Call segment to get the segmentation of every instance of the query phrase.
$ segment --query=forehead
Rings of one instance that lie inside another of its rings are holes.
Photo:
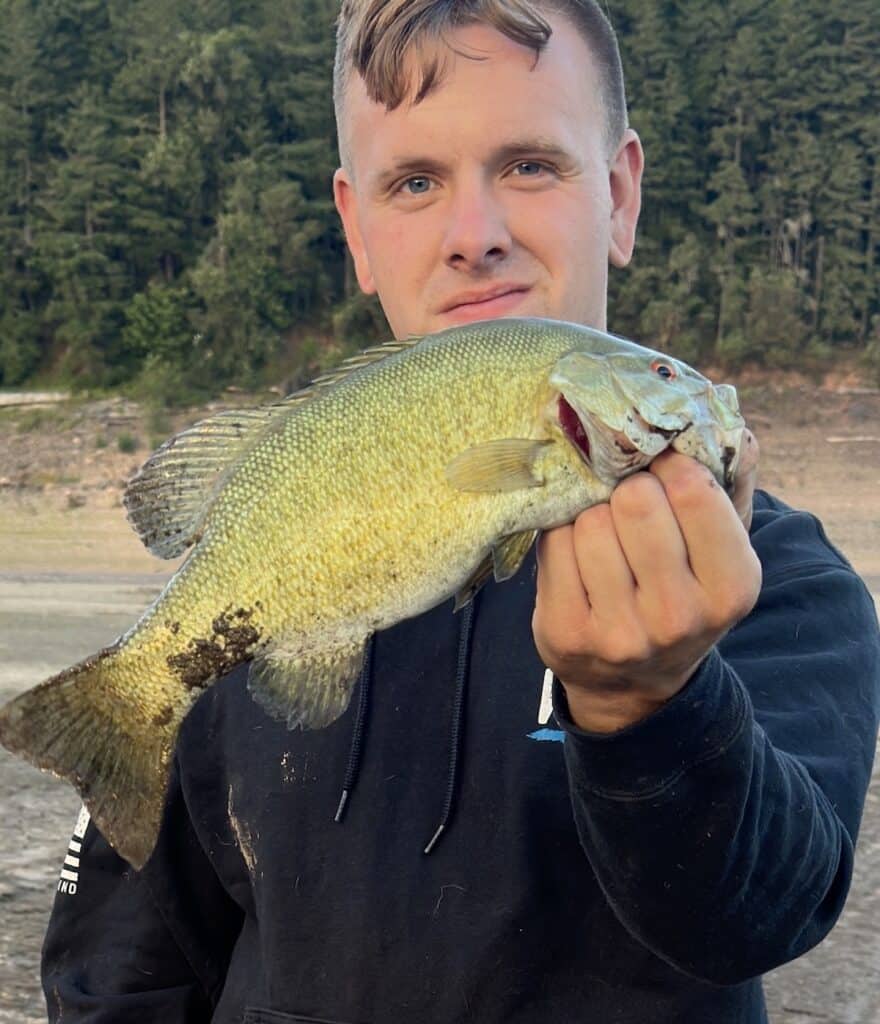
[[[569,151],[589,148],[603,138],[604,118],[598,92],[599,78],[589,46],[567,19],[548,15],[553,32],[537,61],[534,49],[520,45],[493,28],[480,24],[465,26],[447,34],[442,42],[424,44],[419,52],[409,52],[404,66],[410,94],[393,112],[369,99],[361,76],[352,74],[346,105],[348,136],[357,178],[368,187],[392,167],[416,155],[432,153],[451,161],[464,155],[498,152],[499,145],[533,137],[548,145],[555,144]],[[439,84],[416,105],[411,102],[421,80],[420,66],[433,56],[439,60]]]

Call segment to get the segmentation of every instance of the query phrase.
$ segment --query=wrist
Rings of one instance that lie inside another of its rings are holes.
[[[618,692],[600,692],[588,690],[581,686],[570,685],[560,678],[559,681],[567,700],[569,716],[574,725],[587,732],[608,734],[622,730],[648,717],[665,704],[673,694],[666,697],[636,692],[630,690]]]

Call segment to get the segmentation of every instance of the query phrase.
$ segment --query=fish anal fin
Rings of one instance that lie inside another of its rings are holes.
[[[251,662],[248,679],[248,688],[259,705],[272,716],[286,722],[289,729],[300,727],[306,729],[322,728],[330,724],[343,714],[348,706],[354,686],[362,669],[367,638],[363,637],[311,649],[286,649],[283,641]]]
[[[529,439],[500,439],[483,443],[467,449],[452,459],[445,469],[446,480],[457,490],[476,492],[489,492],[510,491],[541,486],[544,482],[543,478],[535,469],[535,462],[543,448],[552,441]]]

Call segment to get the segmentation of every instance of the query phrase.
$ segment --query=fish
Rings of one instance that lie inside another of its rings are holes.
[[[695,457],[731,494],[744,426],[734,387],[714,384],[682,361],[606,332],[560,320],[512,317],[480,321],[370,347],[286,398],[261,407],[218,412],[176,435],[154,452],[127,485],[124,502],[129,520],[150,552],[165,559],[190,553],[138,621],[112,644],[20,695],[0,709],[0,741],[7,749],[74,784],[105,839],[135,868],[141,869],[155,846],[178,729],[206,687],[242,662],[249,662],[247,689],[266,711],[292,728],[325,728],[346,711],[371,635],[455,597],[454,611],[464,607],[490,578],[502,582],[515,575],[540,531],[571,522],[584,509],[609,499],[616,485],[670,447]]]

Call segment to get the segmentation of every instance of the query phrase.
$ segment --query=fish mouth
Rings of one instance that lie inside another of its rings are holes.
[[[605,481],[614,482],[645,467],[685,429],[667,429],[653,425],[642,416],[637,408],[631,407],[625,418],[637,428],[637,432],[650,441],[647,450],[640,448],[624,431],[613,428],[594,413],[581,414],[561,393],[558,398],[558,420],[563,433],[591,471]]]

